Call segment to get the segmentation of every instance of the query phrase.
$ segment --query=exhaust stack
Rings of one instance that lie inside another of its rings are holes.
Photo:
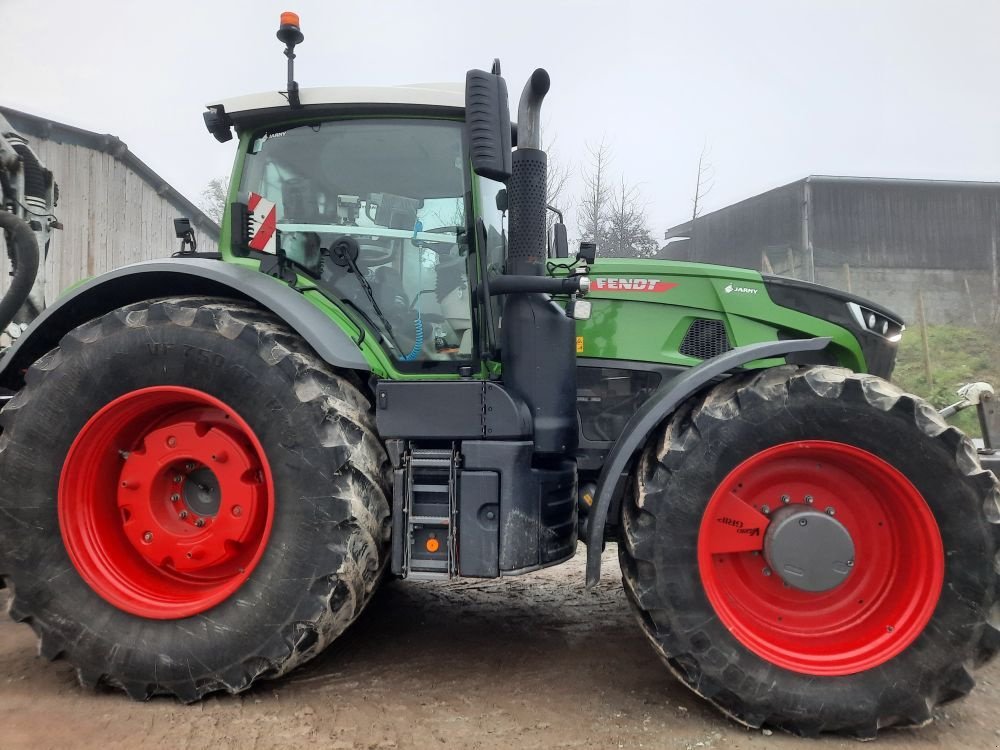
[[[527,82],[519,100],[517,123],[518,129],[518,147],[512,156],[512,173],[509,192],[509,235],[507,273],[518,275],[543,275],[545,256],[547,154],[540,148],[541,104],[550,87],[550,77],[544,69],[536,69]]]
[[[503,379],[506,385],[526,402],[533,416],[535,453],[537,459],[568,461],[577,447],[575,322],[544,292],[528,292],[507,295],[502,318]],[[506,270],[508,277],[524,276],[542,277],[545,272],[546,250],[546,187],[547,155],[540,147],[541,104],[551,84],[547,71],[537,69],[524,87],[518,106],[518,149],[513,153],[509,189],[509,231]],[[541,286],[550,279],[537,278]]]

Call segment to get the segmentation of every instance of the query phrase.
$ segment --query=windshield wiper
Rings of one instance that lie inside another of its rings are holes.
[[[337,240],[328,251],[337,265],[345,266],[355,275],[374,311],[383,325],[388,339],[398,351],[403,352],[392,336],[392,328],[391,324],[380,308],[377,302],[371,286],[360,270],[356,263],[360,248],[356,240],[348,235]]]

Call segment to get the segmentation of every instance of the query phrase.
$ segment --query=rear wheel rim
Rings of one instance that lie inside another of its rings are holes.
[[[262,446],[251,428],[235,411],[216,398],[198,390],[176,386],[159,386],[132,391],[107,404],[88,421],[72,443],[63,466],[59,483],[58,512],[63,543],[74,566],[95,592],[118,609],[143,617],[158,619],[182,618],[203,612],[227,599],[247,580],[266,548],[274,513],[273,480]]]
[[[944,574],[944,552],[937,521],[922,495],[902,473],[873,454],[851,445],[828,441],[794,441],[757,452],[730,472],[714,492],[703,515],[698,538],[699,572],[706,596],[722,622],[742,645],[766,661],[792,671],[813,675],[848,675],[874,668],[902,652],[921,634],[933,614],[941,592]],[[842,583],[818,594],[791,587],[767,565],[762,545],[770,515],[782,507],[808,503],[811,507],[834,515],[850,534],[855,546],[853,565]]]

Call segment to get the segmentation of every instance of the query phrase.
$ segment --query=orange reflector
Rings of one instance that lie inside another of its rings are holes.
[[[434,538],[431,538],[426,541],[426,548],[428,552],[433,553],[437,552],[440,548],[440,544],[438,540]]]
[[[297,13],[289,11],[281,12],[280,21],[280,25],[289,25],[299,27],[300,23],[299,15]]]

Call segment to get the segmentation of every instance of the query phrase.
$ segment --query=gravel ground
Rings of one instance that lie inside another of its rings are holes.
[[[746,730],[716,713],[672,678],[642,637],[621,590],[614,547],[608,547],[601,586],[592,591],[583,590],[583,550],[567,565],[512,579],[439,583],[394,582],[386,586],[357,624],[320,657],[282,680],[267,683],[239,696],[218,696],[188,707],[166,698],[135,704],[119,693],[82,690],[66,662],[49,663],[35,656],[35,639],[28,627],[0,620],[0,749],[86,747],[121,748],[361,748],[678,748],[682,750],[796,748],[855,748],[857,741],[833,737],[808,742],[776,732]],[[1000,749],[999,661],[978,673],[979,687],[969,699],[940,709],[935,724],[919,730],[888,731],[879,736],[878,747]]]

